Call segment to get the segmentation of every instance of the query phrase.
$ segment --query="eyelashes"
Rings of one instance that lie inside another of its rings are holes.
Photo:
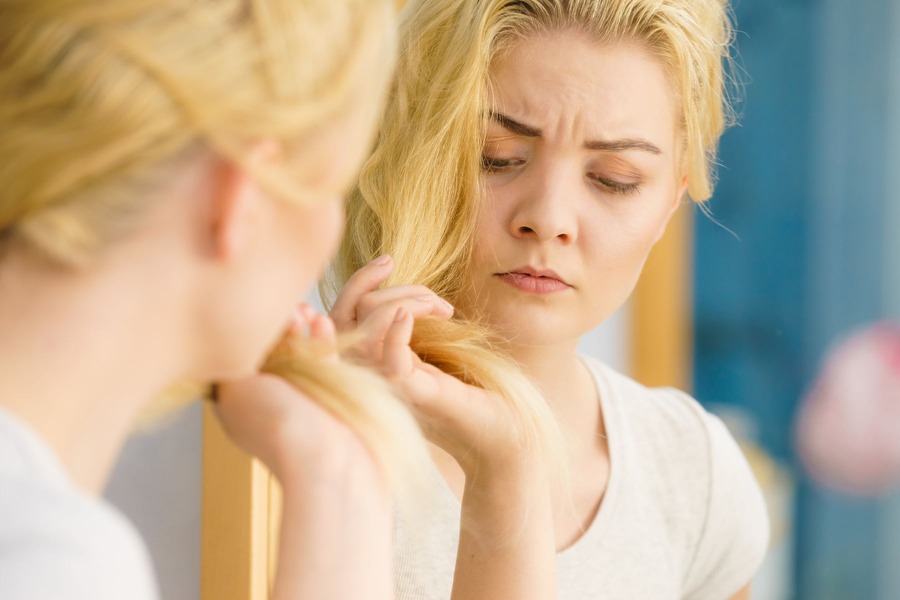
[[[626,196],[635,194],[640,191],[641,182],[625,183],[595,174],[588,174],[588,178],[599,188],[604,191],[615,194]],[[481,160],[481,166],[482,170],[488,173],[501,173],[505,171],[513,169],[524,164],[525,160],[515,159],[503,159],[492,157],[488,155],[482,155]]]
[[[622,195],[632,195],[638,193],[640,189],[640,183],[624,183],[594,175],[590,175],[588,177],[604,188],[614,193]]]
[[[501,171],[508,168],[521,165],[524,161],[512,159],[500,159],[491,157],[486,155],[482,155],[481,164],[483,170],[489,172]]]

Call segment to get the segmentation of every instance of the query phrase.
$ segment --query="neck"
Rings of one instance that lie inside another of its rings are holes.
[[[576,443],[591,443],[597,436],[600,413],[596,389],[592,376],[577,355],[578,339],[551,345],[520,345],[507,348],[510,354],[539,388],[559,420],[561,426],[569,439]],[[603,425],[600,421],[599,426],[602,434]]]
[[[142,407],[170,382],[178,377],[174,353],[158,316],[167,307],[154,304],[153,289],[145,282],[153,277],[130,274],[48,272],[24,267],[11,258],[0,263],[0,380],[0,406],[26,422],[49,444],[76,485],[91,493],[102,492],[119,451]],[[163,365],[157,357],[168,355],[173,359]]]

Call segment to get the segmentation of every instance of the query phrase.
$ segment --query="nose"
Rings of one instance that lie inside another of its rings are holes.
[[[566,178],[562,173],[535,173],[532,184],[528,186],[528,190],[523,192],[512,213],[509,225],[511,235],[520,238],[531,238],[540,242],[556,240],[564,244],[572,244],[577,236],[576,197],[579,191],[571,185],[567,185]]]

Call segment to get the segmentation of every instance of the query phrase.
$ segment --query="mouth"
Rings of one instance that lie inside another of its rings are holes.
[[[538,269],[528,266],[524,266],[505,272],[495,274],[500,280],[523,292],[535,294],[547,294],[558,293],[574,287],[552,270]]]

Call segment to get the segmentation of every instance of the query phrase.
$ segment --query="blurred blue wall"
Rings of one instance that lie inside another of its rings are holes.
[[[759,440],[770,453],[797,469],[791,427],[797,405],[830,345],[857,326],[898,312],[890,303],[900,282],[893,250],[900,231],[884,224],[896,223],[900,160],[897,147],[900,76],[896,53],[899,36],[897,2],[890,0],[743,0],[735,6],[740,64],[746,72],[739,127],[730,131],[722,141],[720,181],[710,206],[720,225],[698,214],[696,221],[695,286],[695,394],[702,402],[731,403],[747,408],[759,422]],[[849,499],[822,489],[801,477],[797,507],[795,597],[808,600],[900,598],[900,582],[884,571],[899,554],[898,501]]]

